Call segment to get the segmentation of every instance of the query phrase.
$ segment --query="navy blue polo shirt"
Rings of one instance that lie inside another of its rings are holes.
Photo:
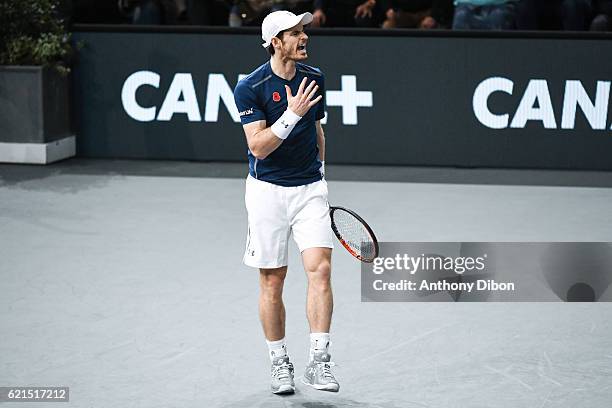
[[[321,180],[320,168],[321,164],[318,158],[318,149],[315,122],[323,118],[325,108],[324,97],[306,113],[279,147],[264,159],[259,160],[248,150],[249,166],[249,173],[254,178],[282,186],[296,186],[308,184]],[[320,94],[324,96],[324,76],[319,69],[300,63],[296,63],[296,75],[290,80],[286,80],[272,73],[270,62],[267,62],[246,77],[239,81],[234,92],[235,101],[243,125],[256,121],[265,120],[267,128],[275,123],[287,108],[287,97],[284,85],[289,85],[293,95],[296,95],[300,84],[304,77],[308,77],[307,84],[314,80],[320,88],[314,98]]]

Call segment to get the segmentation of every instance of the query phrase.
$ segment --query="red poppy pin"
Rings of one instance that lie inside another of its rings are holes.
[[[279,102],[281,100],[281,96],[280,96],[279,92],[274,92],[272,96],[273,101],[275,102]]]

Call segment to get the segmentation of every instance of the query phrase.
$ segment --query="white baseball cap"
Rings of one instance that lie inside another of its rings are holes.
[[[300,24],[305,25],[311,23],[313,19],[313,15],[308,12],[298,15],[286,10],[281,10],[270,13],[266,16],[262,23],[262,38],[264,42],[262,45],[266,49],[271,43],[271,39],[277,35],[280,32]]]

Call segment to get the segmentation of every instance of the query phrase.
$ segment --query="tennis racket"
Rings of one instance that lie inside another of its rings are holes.
[[[378,242],[374,233],[368,224],[361,217],[351,210],[341,207],[330,207],[331,228],[340,242],[348,251],[353,256],[363,262],[370,263],[378,256],[379,250]]]

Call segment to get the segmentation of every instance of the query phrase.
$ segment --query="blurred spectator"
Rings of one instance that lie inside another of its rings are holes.
[[[145,25],[178,24],[180,8],[184,4],[184,0],[177,1],[175,0],[118,0],[119,8],[123,14],[129,18],[133,24]]]
[[[590,25],[590,31],[612,31],[612,0],[595,0],[594,3],[595,16]]]
[[[557,30],[580,31],[587,29],[592,15],[592,0],[549,0],[545,2],[538,0],[522,0],[519,6],[519,10],[517,22],[517,28],[523,30]]]
[[[518,0],[455,0],[455,9],[454,14],[453,29],[507,30],[515,28],[517,13],[517,6]]]
[[[285,9],[285,0],[236,0],[233,5],[230,12],[228,24],[230,27],[249,26],[259,26],[267,14],[274,11]]]
[[[129,21],[121,14],[116,0],[72,0],[62,2],[64,8],[70,11],[71,16],[70,21],[73,23],[98,24],[119,24]]]
[[[167,24],[172,25],[177,24],[179,14],[177,5],[174,0],[140,0],[134,10],[132,24],[155,25]]]
[[[229,0],[186,0],[186,11],[187,23],[195,25],[227,25],[230,9],[233,2]]]
[[[296,14],[300,14],[306,12],[313,12],[314,8],[314,0],[285,0],[285,9],[289,10]]]
[[[449,28],[452,20],[453,6],[452,0],[388,0],[382,4],[385,12],[385,20],[382,25],[382,28],[419,28],[423,29],[444,28]]]
[[[381,7],[376,0],[314,0],[314,9],[312,26],[316,27],[320,26],[335,27],[374,27],[379,25],[382,21]]]

